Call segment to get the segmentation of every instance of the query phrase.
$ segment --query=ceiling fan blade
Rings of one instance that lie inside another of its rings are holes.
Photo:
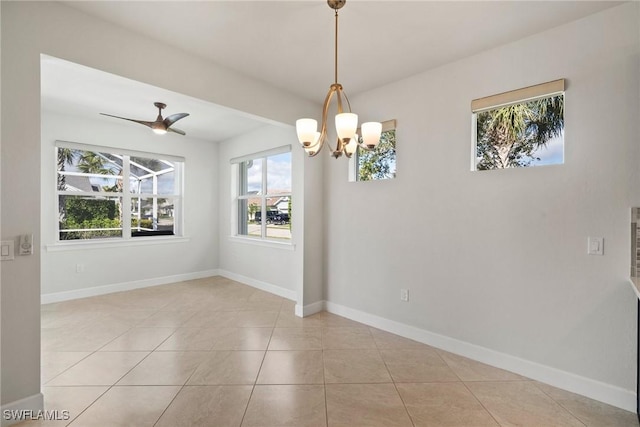
[[[116,118],[125,120],[130,121],[144,125],[148,127],[151,127],[154,122],[144,121],[127,118],[122,117],[108,114],[104,113],[99,113],[102,115],[103,115]]]
[[[168,116],[163,121],[163,123],[168,127],[169,127],[176,122],[181,119],[185,117],[189,116],[189,113],[179,113]]]
[[[185,132],[179,129],[171,127],[167,128],[168,133],[169,132],[173,132],[184,136],[187,134]]]

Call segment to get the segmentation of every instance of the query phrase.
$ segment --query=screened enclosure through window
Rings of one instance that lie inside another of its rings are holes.
[[[95,147],[72,143],[56,142],[58,234],[60,241],[96,239],[125,239],[146,236],[181,235],[182,187],[183,159],[171,156],[130,152],[122,150]]]

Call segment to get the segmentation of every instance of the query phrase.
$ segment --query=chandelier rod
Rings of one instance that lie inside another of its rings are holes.
[[[335,9],[335,36],[334,45],[335,49],[334,50],[335,55],[334,60],[334,83],[338,84],[338,9]]]
[[[339,2],[335,6],[334,10],[335,12],[335,27],[334,50],[334,78],[335,92],[337,99],[337,110],[338,114],[343,113],[343,107],[342,96],[344,96],[349,108],[349,112],[351,112],[350,105],[348,99],[342,90],[342,86],[338,82],[338,41],[339,37],[338,34],[339,30],[338,11],[344,4]],[[336,149],[339,149],[341,145],[339,140]]]

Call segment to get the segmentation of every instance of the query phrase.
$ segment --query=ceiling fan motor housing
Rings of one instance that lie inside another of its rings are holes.
[[[188,113],[180,113],[174,114],[164,119],[162,116],[162,110],[166,108],[166,104],[161,102],[154,102],[154,106],[158,109],[158,115],[155,121],[152,122],[110,115],[111,114],[100,113],[100,114],[112,117],[130,121],[141,124],[150,128],[157,134],[164,134],[170,132],[177,133],[181,135],[185,135],[184,131],[171,127],[175,122],[189,115]]]

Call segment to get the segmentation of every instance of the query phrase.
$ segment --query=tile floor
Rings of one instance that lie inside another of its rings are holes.
[[[28,421],[21,426],[51,425],[92,426],[299,426],[443,426],[462,427],[485,426],[525,426],[542,427],[565,426],[638,426],[637,415],[488,366],[324,312],[304,319],[294,317],[294,303],[221,277],[197,280],[42,306],[42,379],[46,410],[69,411],[69,421]]]

